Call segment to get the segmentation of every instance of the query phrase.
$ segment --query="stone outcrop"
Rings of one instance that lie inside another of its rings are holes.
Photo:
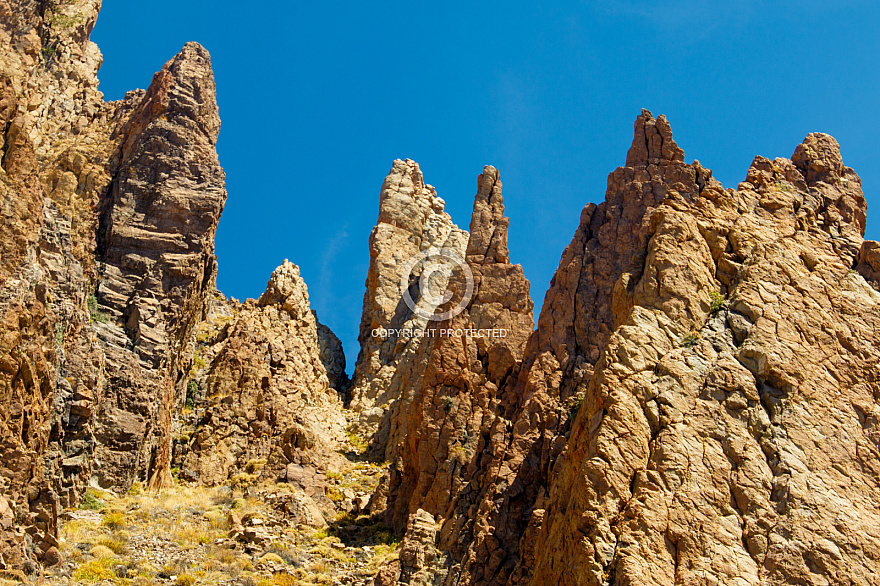
[[[272,274],[266,290],[258,301],[249,300],[226,311],[219,311],[201,326],[197,335],[197,363],[190,376],[191,423],[177,449],[182,478],[208,485],[223,484],[243,473],[273,481],[283,480],[299,486],[314,496],[323,497],[324,472],[341,470],[346,461],[337,451],[344,445],[346,421],[343,414],[341,394],[330,386],[329,374],[344,378],[344,361],[338,339],[318,322],[310,308],[307,288],[297,266],[285,260]]]
[[[395,448],[385,451],[392,456],[387,488],[387,514],[391,525],[402,531],[411,515],[421,509],[440,518],[450,520],[455,529],[447,528],[459,538],[462,532],[471,532],[476,515],[473,509],[482,488],[479,473],[492,457],[493,438],[507,430],[504,398],[499,391],[516,378],[526,341],[533,331],[532,308],[529,286],[520,266],[510,262],[507,246],[508,219],[504,215],[501,180],[497,170],[487,166],[479,178],[465,259],[467,273],[459,266],[451,274],[449,286],[456,293],[448,304],[459,301],[470,277],[473,281],[473,295],[460,313],[436,324],[428,338],[429,356],[424,375],[414,383],[412,406],[398,419],[391,422],[391,437]]]
[[[149,87],[107,104],[98,90],[99,51],[89,38],[101,1],[0,0],[0,570],[16,577],[59,562],[58,513],[77,504],[88,483],[123,491],[138,479],[154,490],[170,483],[173,465],[183,481],[247,489],[254,482],[287,482],[260,492],[279,513],[277,521],[324,529],[331,512],[382,517],[401,538],[399,559],[381,568],[376,584],[567,585],[630,584],[878,584],[880,576],[880,243],[863,240],[867,208],[856,173],[844,165],[837,142],[825,134],[809,134],[790,159],[756,157],[739,187],[724,189],[698,161],[687,164],[666,120],[643,110],[624,166],[610,173],[604,202],[587,204],[552,282],[534,332],[528,280],[510,259],[499,171],[489,166],[480,174],[469,233],[456,227],[413,160],[396,161],[381,190],[378,222],[372,233],[358,360],[350,385],[339,339],[316,319],[298,268],[286,261],[274,271],[260,300],[232,301],[216,291],[214,236],[227,194],[215,148],[220,124],[209,54],[191,42],[156,74]],[[255,519],[232,512],[230,542],[260,548],[273,538]],[[353,474],[350,431],[370,439],[370,456],[389,465],[359,462],[370,474]]]
[[[0,405],[4,424],[0,428],[0,483],[4,487],[0,505],[0,566],[26,568],[36,562],[57,560],[57,513],[61,507],[74,505],[89,481],[125,490],[135,478],[150,480],[155,487],[169,481],[170,433],[175,394],[182,392],[180,373],[189,368],[188,340],[202,313],[216,273],[212,239],[226,195],[214,147],[219,127],[210,59],[203,48],[191,43],[156,76],[149,90],[130,92],[124,101],[104,103],[96,75],[102,56],[89,37],[101,3],[95,0],[79,0],[62,4],[20,1],[0,2],[0,131],[2,147],[0,285]]]
[[[458,228],[444,210],[445,202],[437,196],[434,188],[424,182],[420,169],[413,160],[396,160],[381,189],[378,223],[370,235],[370,260],[359,339],[361,345],[350,392],[350,407],[359,414],[355,427],[360,433],[372,437],[374,454],[384,454],[386,447],[394,448],[388,439],[391,422],[397,420],[411,402],[412,387],[421,377],[427,364],[428,340],[424,338],[381,333],[390,330],[422,331],[439,303],[433,299],[417,295],[412,298],[418,311],[406,305],[403,298],[405,291],[413,289],[420,274],[409,275],[409,289],[402,285],[401,268],[421,253],[439,260],[464,256],[468,233]],[[437,288],[445,291],[445,283],[436,283]]]
[[[503,377],[493,376],[493,354],[470,341],[432,340],[421,379],[410,383],[412,399],[389,421],[390,474],[374,497],[398,532],[410,534],[413,515],[433,515],[439,525],[432,562],[435,584],[480,584],[833,583],[871,584],[877,581],[878,448],[876,427],[878,366],[878,243],[863,240],[866,209],[857,174],[843,165],[837,143],[828,135],[810,134],[789,160],[757,157],[737,190],[723,188],[700,163],[686,164],[666,119],[642,112],[625,165],[610,175],[604,203],[587,205],[546,296],[538,326]],[[519,281],[505,266],[507,256],[490,253],[496,228],[480,229],[481,219],[499,217],[481,206],[478,194],[466,258],[475,275],[489,268],[515,291]],[[484,311],[480,285],[466,311],[442,324],[447,327],[500,326],[516,312]],[[416,583],[423,578],[390,567],[380,579]]]
[[[646,112],[638,119],[636,137],[625,168],[612,174],[609,186],[627,178],[634,191],[653,194],[654,204],[632,223],[640,243],[636,254],[644,259],[617,280],[612,300],[613,331],[586,386],[564,455],[554,468],[533,560],[520,574],[532,584],[682,583],[710,581],[734,583],[874,583],[878,578],[878,495],[876,426],[880,297],[853,268],[864,250],[865,204],[857,174],[843,165],[837,143],[828,135],[810,134],[789,160],[757,157],[737,190],[725,190],[697,163],[684,166],[668,147],[672,136],[643,140],[638,126],[661,125]],[[596,243],[604,248],[600,226]]]
[[[175,397],[184,394],[184,378],[190,359],[186,350],[195,327],[205,314],[207,296],[215,287],[217,265],[213,250],[216,227],[225,202],[224,174],[218,162],[215,147],[220,125],[209,55],[201,46],[191,42],[156,75],[145,95],[131,94],[126,99],[137,105],[119,132],[121,143],[120,171],[113,180],[98,230],[98,256],[100,263],[96,311],[104,317],[95,325],[104,344],[111,375],[95,430],[100,441],[98,479],[108,486],[124,485],[134,469],[148,476],[151,486],[160,486],[170,480],[170,441],[171,409]]]

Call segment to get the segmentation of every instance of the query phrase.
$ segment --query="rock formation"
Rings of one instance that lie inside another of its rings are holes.
[[[824,134],[810,134],[789,160],[757,157],[737,190],[725,190],[697,163],[685,166],[664,120],[642,113],[626,166],[611,175],[608,192],[623,184],[631,194],[620,211],[639,241],[631,267],[616,280],[610,310],[601,317],[614,328],[588,382],[564,453],[553,470],[533,560],[519,574],[534,584],[625,584],[713,582],[744,583],[876,583],[880,570],[877,560],[878,448],[876,428],[880,297],[853,268],[874,246],[863,242],[866,208],[857,174],[843,165],[836,140]],[[617,246],[604,238],[612,205],[589,213],[596,247]],[[654,202],[639,210],[646,196]]]
[[[147,91],[129,92],[124,101],[104,103],[96,77],[102,55],[88,39],[101,2],[82,0],[60,5],[22,1],[0,4],[2,47],[0,62],[3,162],[0,269],[0,307],[2,436],[0,565],[25,567],[41,559],[56,559],[58,509],[75,504],[89,481],[125,490],[138,477],[159,486],[169,481],[171,419],[175,396],[183,391],[181,374],[189,368],[189,339],[202,315],[217,272],[212,240],[226,196],[214,146],[220,126],[208,53],[196,44],[189,44],[158,73]]]
[[[412,297],[418,312],[408,306],[403,299],[405,291],[401,279],[401,268],[421,253],[436,258],[463,257],[468,234],[453,224],[449,215],[443,211],[445,204],[432,186],[425,184],[420,169],[413,160],[396,160],[381,189],[378,223],[370,235],[370,260],[359,339],[361,345],[350,392],[350,407],[359,414],[356,428],[363,434],[372,436],[374,453],[384,454],[386,447],[393,449],[394,444],[388,442],[391,425],[410,404],[413,384],[421,378],[427,363],[428,338],[398,334],[402,330],[409,332],[422,331],[430,320],[424,316],[433,314],[437,304],[434,300],[416,295]],[[415,290],[418,273],[411,276],[408,290]],[[436,283],[439,290],[445,290],[445,283]]]
[[[473,295],[461,313],[437,324],[434,335],[428,337],[429,356],[424,375],[414,383],[413,403],[398,421],[391,421],[393,448],[388,450],[392,464],[387,488],[388,514],[391,525],[402,531],[411,515],[420,509],[443,519],[455,518],[453,524],[470,525],[475,515],[455,516],[456,507],[467,509],[459,500],[460,495],[472,506],[481,487],[473,481],[473,472],[480,470],[491,457],[492,435],[506,426],[504,397],[498,392],[511,380],[515,380],[526,341],[533,331],[532,311],[533,304],[529,296],[529,285],[520,266],[511,264],[507,248],[508,220],[505,216],[499,172],[487,166],[479,178],[465,260],[473,278]],[[454,271],[449,287],[460,290],[465,288],[461,271]]]
[[[480,174],[469,233],[456,227],[413,160],[396,161],[381,190],[378,223],[372,233],[358,360],[350,386],[339,339],[316,319],[298,268],[286,261],[274,271],[260,300],[234,301],[217,292],[214,236],[227,194],[215,147],[220,124],[209,54],[191,42],[156,74],[148,89],[107,104],[97,88],[101,54],[89,38],[101,1],[0,0],[0,562],[0,571],[28,571],[59,562],[58,513],[77,504],[88,484],[124,491],[137,479],[155,490],[172,482],[172,465],[184,482],[242,488],[258,482],[291,484],[266,492],[290,522],[322,528],[331,506],[343,522],[369,511],[371,524],[384,519],[401,538],[398,560],[377,571],[376,583],[503,585],[662,584],[880,584],[880,243],[864,240],[866,205],[856,173],[844,165],[836,140],[811,133],[789,159],[756,157],[738,189],[724,189],[698,161],[687,165],[665,118],[643,110],[624,166],[610,174],[604,203],[586,205],[547,294],[534,332],[528,280],[509,257],[500,175],[492,166]],[[233,513],[231,542],[272,542],[255,520]],[[370,439],[369,455],[383,465],[350,462],[350,430]]]
[[[191,438],[185,436],[177,450],[182,478],[208,485],[222,484],[239,474],[257,474],[268,480],[286,480],[318,496],[323,496],[320,473],[342,469],[345,460],[337,453],[345,439],[345,423],[340,395],[330,385],[330,376],[344,381],[344,358],[338,350],[340,343],[326,327],[321,327],[310,308],[307,289],[296,265],[286,261],[273,272],[265,292],[258,301],[249,300],[227,312],[219,313],[200,327],[197,337],[197,364],[192,373],[190,390],[193,412]]]
[[[184,376],[190,365],[186,349],[196,325],[203,318],[208,293],[214,289],[217,266],[213,250],[214,235],[225,200],[224,174],[218,162],[215,147],[220,125],[208,52],[192,42],[158,72],[146,93],[126,96],[134,104],[131,115],[119,131],[121,145],[120,170],[114,178],[105,201],[98,232],[99,277],[95,311],[105,316],[95,326],[105,346],[110,380],[95,431],[99,441],[100,481],[109,486],[124,485],[132,470],[143,470],[154,487],[169,482],[171,408],[175,397],[184,394]]]

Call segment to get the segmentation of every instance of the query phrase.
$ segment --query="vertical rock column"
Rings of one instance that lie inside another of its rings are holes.
[[[182,393],[182,375],[189,365],[185,350],[194,327],[203,315],[207,293],[214,288],[217,267],[214,252],[214,235],[226,198],[223,169],[219,165],[215,147],[220,126],[209,54],[198,44],[190,43],[156,75],[145,95],[128,97],[139,102],[120,133],[123,137],[120,166],[102,216],[99,233],[100,280],[97,291],[98,311],[106,316],[98,331],[105,342],[109,379],[98,420],[97,436],[100,442],[98,476],[105,485],[125,486],[137,475],[145,476],[153,487],[169,482],[171,412],[176,392]]]

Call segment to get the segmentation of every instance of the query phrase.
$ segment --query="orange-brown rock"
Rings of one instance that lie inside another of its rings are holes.
[[[422,376],[427,363],[430,342],[425,338],[399,335],[400,330],[412,332],[423,330],[438,303],[432,299],[417,295],[413,300],[418,312],[404,302],[403,296],[418,275],[403,285],[400,270],[420,254],[463,256],[468,237],[467,232],[458,228],[444,210],[445,204],[431,185],[425,183],[418,165],[412,160],[396,160],[381,189],[378,221],[370,236],[370,259],[359,339],[361,348],[356,365],[350,392],[350,407],[359,414],[356,426],[358,431],[371,437],[375,454],[384,455],[386,448],[393,449],[396,440],[388,441],[392,427],[412,402],[412,390]],[[445,289],[445,283],[437,283],[440,289]]]
[[[158,74],[149,92],[131,92],[123,102],[105,103],[96,78],[102,55],[89,39],[101,2],[78,0],[61,4],[16,0],[0,3],[0,132],[2,149],[0,275],[0,464],[4,519],[0,526],[0,567],[32,568],[35,561],[57,561],[57,511],[76,503],[86,483],[93,481],[124,490],[134,478],[149,478],[157,485],[168,480],[171,418],[180,372],[188,368],[188,340],[214,279],[213,235],[226,194],[214,146],[219,125],[209,58],[203,48],[190,44]]]
[[[505,216],[499,172],[487,166],[479,178],[464,266],[455,268],[448,283],[454,294],[443,310],[461,301],[469,279],[473,279],[473,294],[460,313],[430,327],[428,362],[423,377],[415,382],[411,407],[391,421],[389,456],[392,463],[386,488],[387,513],[392,525],[402,531],[411,515],[421,509],[456,526],[455,533],[471,530],[474,514],[459,515],[456,510],[466,510],[478,499],[481,478],[475,478],[491,458],[491,440],[493,432],[506,426],[500,389],[516,377],[526,342],[533,329],[532,308],[528,284],[520,266],[510,262],[507,246],[508,220]]]
[[[258,301],[250,300],[228,312],[219,313],[201,326],[198,338],[198,365],[193,371],[191,399],[193,411],[191,438],[177,447],[182,478],[208,485],[221,484],[241,474],[249,474],[273,481],[283,480],[299,486],[314,496],[323,496],[322,474],[338,470],[347,462],[337,452],[345,442],[345,422],[340,394],[330,384],[328,373],[340,365],[344,376],[344,357],[329,350],[322,351],[321,327],[310,308],[307,288],[296,265],[286,261],[273,272],[265,292]],[[338,338],[323,342],[328,347],[339,346]]]
[[[737,190],[724,190],[698,165],[680,165],[678,182],[634,225],[644,250],[644,265],[613,291],[614,330],[588,383],[564,454],[554,469],[534,559],[519,575],[532,584],[783,583],[876,583],[879,575],[878,450],[875,425],[880,357],[875,337],[880,316],[880,297],[854,268],[864,250],[865,204],[857,174],[843,165],[837,143],[828,135],[810,134],[789,160],[757,158]],[[624,173],[654,181],[660,165],[631,155],[641,148],[638,133]],[[637,125],[651,120],[646,112]]]

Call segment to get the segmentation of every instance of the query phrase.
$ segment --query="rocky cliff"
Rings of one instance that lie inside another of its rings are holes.
[[[0,0],[0,570],[9,572],[90,560],[59,542],[59,513],[70,517],[88,485],[125,493],[136,481],[154,492],[173,484],[196,495],[207,484],[218,495],[263,495],[277,521],[270,532],[252,512],[242,516],[227,497],[228,533],[212,542],[261,560],[271,543],[312,544],[289,559],[331,559],[348,583],[472,585],[615,584],[880,584],[880,244],[863,240],[867,208],[856,173],[844,165],[836,140],[811,133],[789,159],[756,158],[737,189],[722,187],[698,161],[688,165],[666,119],[642,111],[624,165],[610,174],[604,202],[587,204],[545,297],[536,330],[528,280],[510,258],[500,172],[487,166],[479,176],[469,233],[457,227],[413,160],[397,160],[381,189],[360,328],[361,349],[350,384],[340,342],[310,309],[308,290],[295,264],[286,261],[274,271],[261,298],[238,302],[217,292],[214,236],[227,194],[215,147],[220,124],[209,54],[190,42],[157,73],[148,88],[107,103],[96,87],[101,54],[89,39],[101,2]]]
[[[396,427],[411,403],[414,385],[423,375],[429,352],[429,339],[411,334],[424,331],[441,300],[418,294],[418,285],[422,272],[422,260],[452,265],[464,255],[468,234],[456,226],[444,211],[445,204],[431,185],[425,183],[418,165],[412,160],[397,160],[381,188],[378,221],[369,238],[370,259],[359,338],[361,348],[356,365],[350,392],[350,408],[358,413],[356,429],[372,438],[372,453],[384,457],[386,450],[393,450],[406,431],[397,432]],[[445,291],[449,273],[440,270],[434,285],[438,291]],[[401,268],[413,264],[413,274],[402,274]],[[410,305],[404,299],[405,294],[409,295]],[[398,439],[388,442],[392,434]]]
[[[388,515],[410,541],[423,533],[425,514],[440,526],[421,542],[422,566],[413,570],[402,558],[398,579],[421,585],[427,573],[443,584],[483,584],[876,583],[880,577],[878,521],[878,342],[877,243],[863,240],[866,207],[857,174],[843,165],[837,143],[828,135],[810,134],[789,160],[757,157],[738,189],[724,189],[700,163],[686,164],[666,119],[642,112],[625,165],[610,174],[604,203],[587,205],[546,297],[537,329],[527,342],[519,365],[508,376],[471,384],[482,363],[479,350],[433,348],[418,396],[406,417],[414,423],[390,472],[400,496],[388,500]],[[460,447],[460,469],[449,465],[447,454]],[[518,276],[506,273],[506,284],[517,291]],[[487,404],[491,406],[473,419],[474,405]],[[504,313],[490,320],[504,325]]]

